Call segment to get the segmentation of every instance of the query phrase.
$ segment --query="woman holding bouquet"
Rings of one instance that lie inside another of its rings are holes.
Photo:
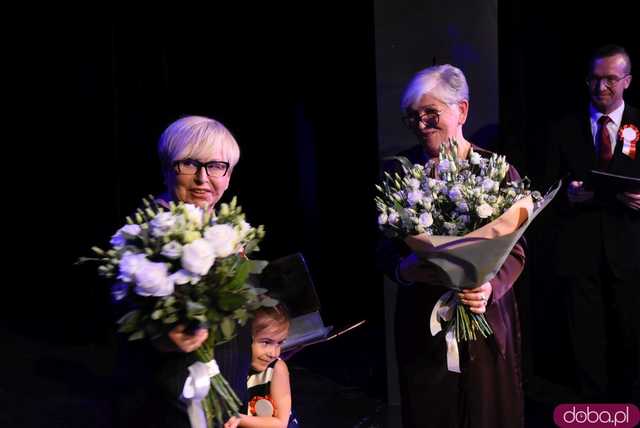
[[[380,263],[389,277],[399,283],[395,325],[396,345],[402,400],[403,423],[404,427],[518,427],[523,425],[523,398],[521,373],[520,336],[517,308],[512,286],[523,269],[525,257],[522,244],[516,244],[496,276],[491,280],[475,288],[458,293],[460,303],[467,306],[473,313],[484,314],[494,334],[486,338],[459,342],[460,373],[447,370],[447,348],[444,330],[432,337],[429,327],[429,314],[438,300],[448,289],[441,285],[438,273],[427,266],[399,240],[384,240],[378,251]],[[457,140],[458,159],[467,159],[472,151],[485,158],[492,154],[474,145],[465,139],[462,130],[469,111],[469,91],[465,77],[461,70],[450,65],[428,67],[416,74],[405,91],[401,105],[406,125],[416,134],[420,144],[398,155],[408,158],[411,163],[424,165],[432,158],[438,158],[441,146],[451,139]],[[511,166],[505,180],[511,181],[519,178],[517,171]],[[400,170],[398,161],[385,165],[385,170],[392,172]]]
[[[134,393],[134,399],[124,394],[119,397],[121,409],[120,417],[124,426],[167,427],[190,427],[183,391],[189,374],[188,367],[196,361],[195,351],[204,343],[208,336],[207,327],[178,325],[151,340],[129,342],[123,347],[127,357],[125,373],[130,393]],[[233,169],[239,159],[240,150],[233,136],[221,123],[205,117],[187,116],[172,123],[161,136],[158,147],[158,153],[166,186],[166,192],[154,201],[159,205],[168,207],[170,202],[184,202],[211,210],[220,199],[228,187]],[[251,336],[248,328],[241,328],[235,339],[215,347],[215,358],[222,374],[242,401],[246,401],[246,379],[251,359]]]

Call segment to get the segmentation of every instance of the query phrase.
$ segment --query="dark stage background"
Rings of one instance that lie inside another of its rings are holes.
[[[20,397],[34,398],[39,393],[28,385],[45,388],[55,382],[68,384],[66,391],[76,397],[97,394],[108,381],[113,333],[108,291],[89,268],[72,266],[77,257],[88,254],[91,245],[103,244],[145,195],[164,189],[154,148],[160,133],[169,123],[184,114],[202,114],[221,120],[235,135],[243,152],[227,196],[237,195],[252,224],[264,224],[267,232],[260,256],[270,259],[301,250],[306,257],[320,297],[325,324],[339,327],[366,317],[368,325],[333,342],[309,348],[294,357],[292,364],[376,399],[386,401],[384,318],[382,279],[374,264],[376,233],[373,184],[377,181],[379,156],[377,111],[374,5],[307,5],[285,10],[266,6],[214,10],[186,9],[128,23],[100,23],[98,16],[24,24],[8,41],[4,98],[7,128],[5,164],[9,173],[5,186],[6,248],[10,255],[5,267],[14,275],[6,279],[2,331],[7,334],[8,355],[0,383],[3,418],[27,409]],[[633,2],[616,3],[607,34],[592,32],[601,11],[579,10],[554,2],[498,2],[498,98],[500,131],[490,145],[507,155],[521,172],[539,181],[543,173],[546,124],[566,111],[586,104],[585,61],[591,48],[608,42],[626,45],[636,65],[640,63],[639,40],[624,12]],[[570,397],[571,365],[561,303],[555,298],[561,287],[545,275],[552,218],[542,214],[528,233],[530,244],[527,270],[517,285],[524,327],[526,385],[532,426],[546,426],[553,405]],[[433,55],[416,42],[407,63],[429,65]],[[416,41],[430,33],[430,22],[414,26]],[[638,106],[640,85],[634,80],[627,101]],[[435,22],[449,19],[444,2],[439,13],[429,17]],[[89,357],[71,357],[79,349],[90,349]]]

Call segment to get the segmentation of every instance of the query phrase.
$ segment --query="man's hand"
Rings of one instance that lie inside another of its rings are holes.
[[[640,210],[640,193],[636,192],[623,192],[625,193],[620,193],[615,196],[625,205],[630,208],[634,210]]]

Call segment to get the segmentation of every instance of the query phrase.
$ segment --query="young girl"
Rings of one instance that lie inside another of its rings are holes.
[[[288,335],[289,325],[289,318],[285,308],[281,305],[271,308],[265,307],[258,310],[252,324],[252,366],[247,380],[248,396],[247,414],[241,414],[239,418],[232,418],[225,424],[225,428],[243,427],[248,428],[293,428],[298,427],[297,420],[292,416],[291,405],[291,394],[288,369],[286,363],[279,358],[282,346]]]

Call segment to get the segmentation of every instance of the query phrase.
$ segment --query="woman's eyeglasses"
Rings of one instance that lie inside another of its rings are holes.
[[[207,176],[212,177],[222,177],[226,175],[230,166],[229,162],[223,161],[210,161],[204,163],[194,159],[187,158],[173,162],[173,166],[178,174],[189,175],[193,175],[198,174],[201,168],[205,169]]]
[[[433,109],[424,109],[420,111],[414,111],[405,115],[402,119],[406,126],[411,129],[415,129],[419,124],[421,124],[426,127],[434,127],[438,125],[441,112],[437,110]]]

